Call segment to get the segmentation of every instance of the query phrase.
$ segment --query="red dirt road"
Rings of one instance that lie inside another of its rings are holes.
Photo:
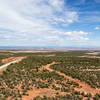
[[[91,87],[91,86],[84,82],[81,82],[80,80],[72,78],[73,77],[68,76],[65,74],[58,71],[55,72],[58,74],[65,77],[66,78],[70,80],[79,84],[79,86],[83,87],[81,88],[76,88],[76,90],[81,92],[90,93],[93,95],[96,95],[94,94],[99,93],[100,95],[100,89],[95,89]],[[49,67],[54,64],[56,63],[54,62],[45,66],[46,69],[52,72],[52,71],[56,71],[54,70]]]

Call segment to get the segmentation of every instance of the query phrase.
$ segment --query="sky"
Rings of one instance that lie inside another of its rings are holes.
[[[100,0],[0,0],[0,46],[24,46],[43,47],[93,47],[100,47]]]

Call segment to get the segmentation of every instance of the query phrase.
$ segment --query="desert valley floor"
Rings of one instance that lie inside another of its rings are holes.
[[[42,50],[0,50],[0,100],[100,100],[100,51],[88,51],[90,50],[79,51],[69,50],[71,51]]]

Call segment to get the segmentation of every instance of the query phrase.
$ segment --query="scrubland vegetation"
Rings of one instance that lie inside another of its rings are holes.
[[[79,80],[87,82],[90,86],[91,84],[91,87],[96,88],[100,88],[100,71],[98,71],[99,68],[100,70],[100,59],[96,58],[87,58],[73,57],[67,57],[64,59],[63,60],[60,64],[57,64],[53,65],[50,67],[56,70],[61,71],[61,72],[66,74],[67,75],[71,76],[71,77],[79,79]],[[98,70],[94,72],[95,71],[88,71],[88,69],[96,69]]]
[[[83,88],[78,84],[78,83],[66,78],[63,76],[58,74],[56,71],[58,71],[65,74],[66,75],[72,77],[73,79],[77,79],[83,82],[87,82],[85,83],[92,87],[90,88],[96,89],[100,89],[100,72],[98,69],[100,69],[100,59],[98,58],[85,58],[77,57],[83,55],[89,51],[71,51],[67,52],[62,52],[42,53],[22,53],[24,54],[19,53],[17,54],[13,54],[13,56],[26,56],[28,57],[24,59],[21,62],[14,64],[9,65],[6,69],[6,70],[1,73],[3,74],[0,74],[0,100],[24,100],[23,97],[27,97],[30,96],[29,91],[33,91],[33,95],[35,90],[44,89],[49,89],[51,96],[47,95],[43,91],[38,92],[42,94],[38,94],[34,97],[31,98],[31,100],[85,100],[100,100],[100,95],[99,93],[95,93],[94,95],[91,93],[92,91],[90,93],[86,93],[83,91],[77,91]],[[51,71],[47,70],[44,66],[48,65],[46,64],[52,64],[50,63],[54,62],[56,63],[50,66],[50,68],[54,71]],[[88,69],[96,69],[98,70],[96,71],[88,71]],[[55,56],[47,56],[45,55],[55,54]],[[11,54],[7,56],[10,57],[12,56]]]

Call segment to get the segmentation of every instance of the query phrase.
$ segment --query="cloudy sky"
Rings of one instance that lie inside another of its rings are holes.
[[[100,0],[0,0],[0,46],[34,46],[47,47],[51,46],[56,47],[100,47]]]

